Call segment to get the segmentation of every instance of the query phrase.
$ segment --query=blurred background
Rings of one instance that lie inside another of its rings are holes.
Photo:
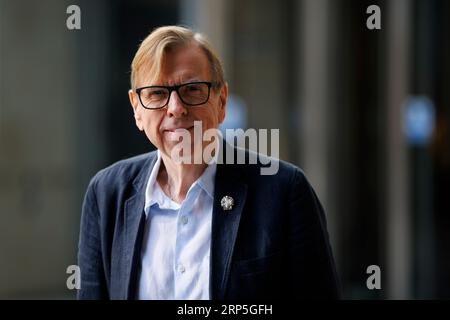
[[[227,127],[280,129],[280,157],[303,168],[318,194],[327,213],[329,231],[346,299],[450,299],[450,0],[369,0],[111,0],[79,1],[45,0],[40,1],[0,0],[0,299],[73,299],[76,293],[66,288],[67,267],[76,263],[76,256],[81,204],[89,179],[100,169],[116,161],[154,148],[136,129],[128,99],[130,64],[140,42],[158,25],[184,24],[206,34],[224,61],[226,76],[233,97],[229,102]],[[68,30],[66,8],[74,3],[81,8],[81,30]],[[368,30],[366,8],[377,4],[381,10],[381,30]],[[367,290],[368,265],[378,265],[381,270],[381,290]]]

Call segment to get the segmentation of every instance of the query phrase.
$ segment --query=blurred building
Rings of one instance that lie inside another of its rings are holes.
[[[327,212],[330,234],[346,299],[450,298],[450,98],[450,3],[446,0],[285,0],[178,0],[15,1],[0,0],[0,262],[0,298],[72,298],[75,294],[66,288],[66,267],[75,264],[81,204],[90,176],[114,161],[154,149],[136,129],[128,99],[130,64],[138,45],[153,28],[170,23],[191,26],[207,35],[223,59],[230,91],[241,99],[246,108],[247,126],[253,128],[280,128],[280,157],[302,167],[315,188]],[[420,144],[411,139],[405,129],[407,102],[425,96],[433,111],[432,135]],[[368,265],[379,265],[382,273],[382,290],[367,290]],[[81,8],[81,30],[68,30],[66,7],[75,3]],[[366,7],[374,4],[381,8],[381,30],[368,30]]]

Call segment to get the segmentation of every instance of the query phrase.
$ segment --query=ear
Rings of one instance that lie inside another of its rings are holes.
[[[228,94],[228,86],[226,82],[222,87],[220,92],[219,101],[219,123],[221,123],[224,121],[226,113],[226,106]]]
[[[139,108],[139,100],[137,96],[133,90],[131,88],[128,92],[130,103],[133,109],[135,121],[136,125],[140,131],[143,131],[143,123],[141,115],[141,108]]]

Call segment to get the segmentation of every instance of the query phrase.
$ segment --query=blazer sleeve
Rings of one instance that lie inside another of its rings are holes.
[[[77,299],[109,299],[104,268],[102,257],[102,252],[100,222],[100,216],[97,202],[97,198],[95,188],[95,176],[91,181],[89,185],[83,202],[80,229],[78,249],[78,266],[80,267],[81,281],[80,288],[77,293]]]
[[[324,210],[317,196],[301,170],[296,169],[291,186],[291,190],[289,196],[289,263],[289,287],[290,295],[295,299],[339,299],[341,296],[340,284],[338,280],[334,259],[329,241]]]

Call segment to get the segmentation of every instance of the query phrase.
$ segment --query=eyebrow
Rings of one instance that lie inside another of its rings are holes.
[[[196,82],[209,82],[208,80],[204,80],[196,78],[194,78],[180,82],[176,82],[170,86],[167,82],[162,84],[154,84],[149,86],[160,86],[169,87],[176,86],[180,85],[185,84]]]

